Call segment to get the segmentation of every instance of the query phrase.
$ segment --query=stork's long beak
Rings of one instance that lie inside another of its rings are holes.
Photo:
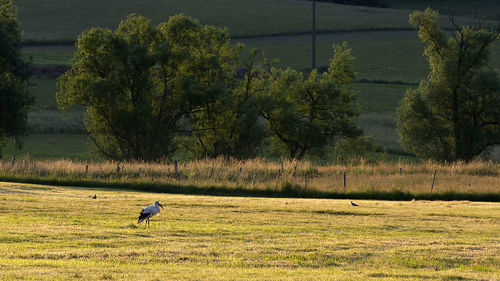
[[[163,210],[163,206],[159,203],[158,204]]]

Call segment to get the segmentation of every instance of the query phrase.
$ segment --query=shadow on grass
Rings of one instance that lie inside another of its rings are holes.
[[[148,183],[109,182],[103,181],[75,179],[55,178],[17,177],[0,176],[0,181],[73,187],[100,188],[118,189],[149,192],[194,195],[226,196],[245,197],[266,197],[289,198],[346,199],[384,200],[395,201],[425,200],[460,201],[466,200],[471,201],[500,202],[500,193],[468,193],[454,192],[432,193],[417,193],[405,192],[397,190],[389,191],[344,192],[307,190],[300,187],[285,183],[280,189],[253,189],[240,187],[203,186]]]

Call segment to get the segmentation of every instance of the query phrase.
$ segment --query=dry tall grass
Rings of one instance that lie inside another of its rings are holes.
[[[0,177],[7,179],[39,178],[44,179],[61,179],[67,181],[89,181],[113,183],[172,185],[184,186],[236,188],[240,189],[281,191],[288,188],[294,190],[343,193],[364,192],[390,192],[399,191],[413,194],[430,193],[434,171],[437,175],[432,193],[454,192],[459,193],[500,193],[500,165],[492,162],[481,162],[442,164],[427,162],[422,164],[398,163],[387,163],[369,164],[361,161],[362,164],[317,166],[307,161],[291,161],[275,162],[262,159],[241,160],[218,158],[183,163],[179,162],[176,170],[175,163],[113,162],[88,163],[65,160],[47,161],[18,160],[14,163],[6,161],[0,164]],[[344,187],[344,171],[346,175],[346,184]]]

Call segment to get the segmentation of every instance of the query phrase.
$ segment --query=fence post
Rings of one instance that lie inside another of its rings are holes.
[[[213,178],[212,177],[214,173],[214,167],[215,169],[214,165],[215,167],[215,162],[216,161],[212,162],[212,166],[210,172],[209,178]]]
[[[15,163],[16,157],[15,153],[12,158],[11,164],[11,168],[12,166],[13,168]]]
[[[88,173],[88,165],[87,163],[85,170],[85,175],[89,174]]]
[[[402,167],[400,167],[400,177],[402,174]]]
[[[178,163],[176,159],[174,162],[175,172],[177,176],[178,173]]]
[[[121,175],[120,174],[120,162],[117,163],[116,172],[117,176]]]
[[[434,172],[433,181],[432,179],[431,193],[433,190],[433,186],[434,188],[435,181],[437,170],[435,170]]]
[[[344,191],[346,191],[346,171],[344,171],[343,176],[343,181]]]

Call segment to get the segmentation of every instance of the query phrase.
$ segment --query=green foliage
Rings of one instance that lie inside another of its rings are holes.
[[[438,13],[430,9],[422,11],[416,11],[410,15],[410,22],[418,31],[419,37],[426,45],[424,54],[428,57],[429,66],[431,70],[427,79],[422,81],[417,89],[407,91],[406,95],[397,111],[398,127],[403,147],[421,157],[444,161],[451,161],[460,160],[469,161],[484,152],[490,147],[496,144],[500,144],[500,82],[497,72],[490,67],[490,50],[493,42],[498,39],[499,32],[485,30],[480,24],[459,27],[454,24],[456,28],[454,36],[447,39],[444,32],[438,26]]]
[[[257,51],[253,50],[248,60],[243,67],[248,70],[242,81],[233,81],[231,90],[225,92],[225,95],[220,97],[217,101],[205,105],[206,110],[200,111],[192,115],[193,126],[195,130],[193,134],[197,142],[187,149],[194,153],[195,158],[216,157],[221,155],[239,158],[252,158],[258,156],[261,143],[266,134],[264,126],[259,118],[259,113],[255,106],[255,95],[258,90],[255,86],[259,80],[261,69],[256,66],[256,58]]]
[[[131,14],[115,31],[99,28],[94,28],[83,33],[78,39],[76,52],[72,62],[72,69],[60,78],[57,99],[61,108],[66,109],[77,104],[87,107],[86,125],[92,140],[101,154],[108,158],[123,160],[152,160],[168,157],[175,149],[174,135],[187,129],[179,124],[191,115],[210,110],[213,103],[226,94],[228,83],[233,77],[232,72],[241,48],[230,46],[228,33],[212,26],[202,26],[194,19],[181,15],[171,17],[168,22],[153,27],[148,19]],[[195,122],[195,130],[205,129]]]
[[[376,145],[374,139],[369,136],[361,136],[354,138],[347,138],[335,144],[335,159],[337,163],[355,163],[359,162],[363,159],[369,158],[369,154],[374,153],[376,149]]]
[[[314,70],[304,79],[304,74],[291,69],[282,70],[271,67],[262,82],[261,89],[258,94],[257,105],[262,115],[268,122],[268,129],[272,134],[271,140],[275,144],[291,158],[296,159],[302,159],[306,153],[310,152],[314,149],[321,148],[333,142],[336,137],[352,137],[360,134],[360,130],[356,128],[355,123],[359,114],[359,106],[357,102],[358,95],[349,88],[354,79],[354,72],[352,68],[353,58],[350,54],[350,50],[344,43],[343,47],[334,45],[334,55],[327,72],[321,74]]]
[[[14,5],[11,0],[0,0],[0,159],[2,149],[5,144],[6,138],[14,138],[18,149],[22,146],[21,137],[26,134],[27,128],[27,112],[29,107],[33,102],[31,97],[27,90],[27,81],[29,76],[27,66],[20,58],[21,34],[17,20],[17,9]]]

